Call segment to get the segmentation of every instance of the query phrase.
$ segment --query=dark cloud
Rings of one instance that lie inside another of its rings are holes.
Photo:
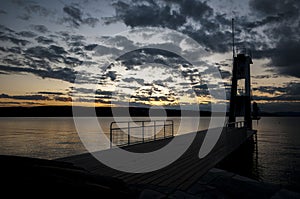
[[[175,0],[149,1],[138,2],[133,0],[127,1],[120,0],[113,4],[116,12],[116,16],[105,18],[108,23],[114,23],[121,20],[125,25],[132,27],[167,27],[181,32],[189,36],[204,46],[207,51],[223,53],[231,51],[231,18],[225,14],[217,13],[206,1],[188,0],[179,1]],[[252,50],[254,58],[268,58],[272,61],[268,64],[276,69],[280,74],[298,77],[300,73],[298,64],[300,59],[298,55],[300,40],[299,36],[300,28],[300,17],[299,13],[300,7],[300,1],[296,0],[288,0],[284,1],[276,0],[250,0],[249,4],[251,9],[252,19],[242,16],[236,16],[237,23],[236,28],[236,40],[237,46],[244,46]]]
[[[2,34],[1,36],[0,34],[0,40],[3,41],[8,41],[14,44],[19,45],[25,46],[26,45],[30,43],[28,40],[20,39],[17,38],[13,36],[7,35]]]
[[[41,91],[39,92],[38,93],[38,94],[49,95],[64,95],[64,93],[60,92],[55,92],[45,91]]]
[[[107,71],[109,72],[105,73],[105,76],[110,78],[111,81],[115,81],[117,77],[117,72],[115,71]]]
[[[76,6],[74,5],[64,6],[63,11],[69,16],[63,19],[64,22],[68,22],[71,25],[75,27],[79,27],[81,24],[85,24],[90,26],[93,27],[99,22],[99,19],[92,17],[89,16],[85,17],[84,18],[84,13]]]
[[[0,14],[7,14],[7,12],[3,10],[0,10]]]
[[[23,11],[19,17],[20,18],[24,20],[28,20],[34,15],[42,16],[43,17],[47,17],[52,14],[54,13],[49,9],[43,6],[39,5],[39,3],[33,1],[23,0],[13,0],[12,2],[18,6],[18,7],[22,8],[22,12]]]
[[[253,96],[253,99],[256,100],[264,100],[289,101],[300,100],[300,83],[296,82],[291,82],[282,87],[268,86],[262,86],[255,88],[252,89],[255,91],[259,91],[263,93],[267,93],[273,95],[275,96],[265,97],[267,96]]]
[[[96,44],[89,44],[91,45],[84,46],[84,49],[88,51],[91,51],[95,49],[98,45]]]
[[[12,53],[21,54],[22,50],[20,47],[12,47],[8,49],[7,50],[7,51]]]
[[[36,34],[30,31],[22,31],[17,34],[23,37],[27,37],[30,38],[38,36]]]
[[[181,14],[182,14],[185,16],[191,17],[195,19],[200,21],[204,19],[213,15],[214,14],[214,10],[209,6],[208,6],[206,2],[197,1],[193,0],[184,0],[182,1],[176,1],[179,3],[180,7]]]
[[[230,21],[224,15],[216,14],[212,8],[205,2],[194,0],[173,1],[165,0],[158,3],[158,1],[146,1],[146,3],[138,3],[135,1],[130,1],[130,3],[125,3],[123,0],[113,4],[116,11],[116,16],[112,17],[111,19],[107,18],[108,22],[123,21],[127,26],[134,27],[165,27],[183,32],[202,44],[210,50],[217,52],[226,52],[230,47],[230,32],[221,29],[220,24],[230,27]],[[186,24],[189,19],[193,20],[195,24],[199,24],[199,28]],[[179,7],[179,9],[171,9],[171,4],[175,7]]]
[[[70,53],[75,53],[77,55],[84,57],[86,55],[82,48],[78,47],[71,47],[69,50]]]
[[[1,30],[8,33],[14,33],[15,31],[11,29],[6,27],[6,26],[0,24],[0,30]]]
[[[79,26],[82,21],[81,16],[82,18],[82,14],[80,10],[80,9],[77,8],[72,6],[65,6],[63,9],[63,11],[69,15],[71,18],[69,19],[73,21],[72,22],[75,26]]]
[[[111,91],[100,90],[96,90],[95,94],[98,95],[111,96],[112,96],[113,92]]]
[[[131,69],[133,66],[140,65],[152,63],[173,67],[177,66],[179,64],[188,64],[188,62],[178,55],[172,52],[164,50],[153,48],[143,48],[145,49],[140,49],[126,53],[116,59],[117,61],[121,61],[128,69]]]
[[[61,47],[53,45],[52,45],[48,48],[42,46],[38,46],[29,48],[24,52],[26,52],[26,56],[34,57],[42,59],[47,59],[50,61],[61,62],[62,59],[63,61],[63,54],[66,54],[66,51]]]
[[[52,98],[56,101],[65,102],[70,102],[73,100],[71,99],[73,98],[69,97],[56,96]]]
[[[8,99],[23,100],[49,100],[49,97],[42,95],[15,95],[13,96],[5,94],[0,94],[0,98],[4,99]]]
[[[257,79],[265,79],[272,78],[276,78],[279,76],[275,74],[272,75],[261,75],[251,76],[252,78]]]
[[[46,8],[42,6],[37,4],[32,4],[34,5],[27,5],[25,8],[25,9],[28,13],[29,15],[36,14],[40,15],[41,16],[45,16],[45,17],[50,15],[51,13],[51,11]]]
[[[128,4],[120,1],[112,5],[114,5],[116,9],[116,17],[114,18],[122,19],[126,25],[133,27],[140,26],[156,26],[160,24],[159,26],[164,27],[175,28],[182,25],[186,22],[186,18],[176,11],[172,9],[168,6],[161,7],[153,1],[148,1],[149,4],[135,4],[132,2]]]
[[[53,39],[42,36],[40,36],[35,39],[38,43],[45,44],[49,44],[54,43],[54,40]]]
[[[280,13],[288,14],[288,16],[293,16],[297,14],[298,16],[299,12],[299,6],[300,4],[298,0],[288,0],[284,1],[278,0],[250,0],[249,4],[252,9],[262,15],[275,15],[279,13]]]
[[[137,78],[131,77],[129,78],[123,78],[122,80],[125,82],[129,83],[136,82],[141,85],[145,84],[144,83],[144,79]]]
[[[17,18],[21,19],[25,21],[27,21],[32,17],[28,14],[21,14],[23,15],[19,15]]]
[[[95,93],[95,90],[86,88],[78,87],[70,87],[71,93],[72,95],[77,94],[91,94],[91,95]]]
[[[288,83],[286,87],[286,93],[289,95],[297,95],[299,98],[300,100],[300,83],[292,82],[290,83]]]
[[[278,71],[282,74],[298,77],[299,79],[300,75],[300,58],[299,54],[300,50],[300,41],[289,40],[287,41],[279,41],[274,52],[274,54],[272,54],[271,59],[270,65],[274,65]]]
[[[21,73],[30,73],[38,76],[44,78],[50,78],[57,79],[73,83],[76,77],[76,73],[73,69],[67,68],[50,68],[44,69],[28,68],[13,66],[14,67],[10,66],[0,65],[0,71],[2,71],[12,73],[16,73],[14,72]]]
[[[299,61],[300,61],[299,57],[297,53],[300,49],[300,40],[299,36],[300,26],[299,27],[300,19],[299,11],[300,7],[300,1],[294,0],[279,1],[279,0],[274,1],[268,0],[250,0],[249,4],[252,9],[253,13],[263,20],[257,21],[253,27],[265,25],[264,31],[270,41],[275,47],[273,48],[264,48],[258,52],[254,53],[261,58],[269,58],[270,60],[269,66],[273,66],[275,71],[276,71],[283,75],[287,75],[291,76],[300,77]]]
[[[77,58],[73,57],[68,57],[64,58],[64,63],[70,65],[80,65],[84,62],[82,61]]]
[[[265,86],[259,86],[261,87],[253,88],[253,91],[259,91],[265,93],[271,94],[275,94],[277,92],[285,92],[285,89],[287,89],[283,87],[279,87]]]
[[[13,58],[15,57],[9,56],[7,56],[3,58],[2,61],[4,64],[8,64],[13,65],[22,66],[22,62],[20,60]]]
[[[46,26],[42,25],[32,25],[33,29],[38,32],[41,33],[45,33],[49,32],[48,28]]]

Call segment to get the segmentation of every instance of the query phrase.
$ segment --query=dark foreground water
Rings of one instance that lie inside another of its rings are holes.
[[[258,124],[254,122],[254,129],[258,129],[257,140],[257,145],[253,142],[248,142],[239,150],[222,162],[219,167],[250,177],[267,182],[279,183],[292,189],[300,189],[300,117],[265,117],[260,120]],[[5,155],[16,155],[52,159],[87,152],[79,138],[72,118],[0,118],[0,154]],[[99,119],[103,129],[108,132],[110,123],[113,119],[105,118]],[[202,118],[199,127],[199,131],[208,128],[209,118]],[[190,128],[195,122],[192,118],[189,124],[185,124],[180,133],[188,133]],[[98,130],[96,126],[92,125],[88,127],[90,133],[96,133]],[[179,118],[172,118],[175,123],[175,132],[180,122]]]

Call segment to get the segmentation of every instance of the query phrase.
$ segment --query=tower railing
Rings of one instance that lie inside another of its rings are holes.
[[[247,126],[246,121],[239,121],[235,122],[231,122],[226,124],[226,131],[233,129],[247,128]]]

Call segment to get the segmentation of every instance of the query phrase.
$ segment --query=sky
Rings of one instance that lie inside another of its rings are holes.
[[[296,0],[172,0],[119,0],[115,1],[97,0],[78,0],[74,1],[58,0],[2,0],[0,10],[0,106],[72,105],[72,100],[76,105],[89,106],[121,106],[127,103],[138,105],[148,105],[176,107],[181,106],[188,107],[192,104],[199,104],[202,109],[209,109],[211,103],[228,103],[232,62],[231,18],[235,18],[235,38],[237,51],[245,48],[251,50],[253,62],[251,66],[252,98],[264,111],[271,112],[284,111],[282,112],[300,111],[300,42],[300,2]],[[210,91],[218,91],[225,89],[227,96],[212,96]]]

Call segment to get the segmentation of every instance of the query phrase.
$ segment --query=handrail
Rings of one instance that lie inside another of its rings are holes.
[[[153,131],[154,133],[152,141],[154,141],[162,138],[160,137],[157,137],[156,132],[157,127],[163,127],[163,137],[161,137],[164,139],[168,137],[173,137],[174,135],[174,124],[173,120],[142,120],[138,121],[127,121],[111,122],[110,127],[110,148],[112,148],[113,140],[114,136],[113,131],[119,130],[124,131],[122,130],[127,130],[127,145],[129,145],[138,142],[131,142],[130,136],[131,138],[130,131],[133,129],[141,129],[141,136],[143,144],[145,141],[145,128],[153,128]],[[166,136],[166,127],[167,127],[170,126],[171,128],[171,134],[170,136]],[[127,122],[127,126],[121,127],[113,127],[114,124],[123,124],[121,123],[126,124]],[[136,123],[135,124],[139,123],[142,125],[140,126],[133,126],[129,125],[132,123]],[[152,125],[145,125],[145,123],[149,123]],[[159,124],[159,122],[161,123],[163,124]]]
[[[244,121],[238,121],[236,122],[231,122],[226,124],[226,127],[229,128],[245,128],[246,126],[246,122]]]

